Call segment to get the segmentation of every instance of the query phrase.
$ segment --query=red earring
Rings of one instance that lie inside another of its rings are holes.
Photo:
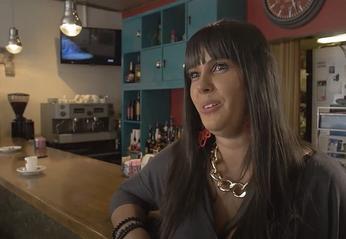
[[[199,144],[200,148],[206,147],[205,146],[205,145],[207,141],[211,136],[211,133],[205,128],[203,129],[199,132],[198,141],[199,139]]]

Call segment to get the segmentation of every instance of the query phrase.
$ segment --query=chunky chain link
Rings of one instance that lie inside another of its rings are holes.
[[[222,176],[218,171],[216,167],[216,165],[219,160],[217,153],[218,153],[218,149],[217,145],[216,145],[214,150],[212,150],[210,158],[211,164],[211,169],[209,174],[214,181],[218,189],[223,192],[232,192],[234,196],[238,198],[242,198],[246,196],[247,193],[246,190],[248,183],[242,184],[244,183],[234,182],[230,181],[232,180],[224,179]]]

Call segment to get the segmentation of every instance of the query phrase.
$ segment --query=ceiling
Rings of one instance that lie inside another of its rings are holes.
[[[139,7],[147,3],[158,1],[156,0],[76,0],[77,4],[80,4],[96,8],[113,11],[120,12],[128,10],[137,7]],[[60,1],[65,1],[63,0],[57,0]]]

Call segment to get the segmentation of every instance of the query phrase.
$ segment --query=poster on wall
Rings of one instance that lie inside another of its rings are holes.
[[[327,47],[314,50],[314,69],[313,80],[315,88],[315,98],[314,96],[315,103],[318,102],[316,106],[330,106],[336,104],[341,104],[337,102],[343,102],[339,99],[346,99],[346,52],[344,46],[336,46],[332,47]]]
[[[317,128],[319,128],[317,120],[317,107],[346,107],[346,45],[342,46],[338,46],[318,48],[313,50],[313,64],[312,87],[313,85],[312,94],[312,141],[315,147],[317,144]],[[335,142],[326,140],[325,141],[325,146],[330,145],[331,149]]]

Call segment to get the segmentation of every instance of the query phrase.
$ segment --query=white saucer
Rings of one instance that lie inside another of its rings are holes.
[[[37,166],[36,170],[29,171],[25,168],[27,167],[20,167],[16,169],[16,171],[23,175],[35,175],[40,173],[46,169],[46,166],[41,165],[37,165]]]
[[[20,146],[3,146],[5,147],[0,147],[0,152],[4,153],[8,153],[17,151],[23,148]]]

